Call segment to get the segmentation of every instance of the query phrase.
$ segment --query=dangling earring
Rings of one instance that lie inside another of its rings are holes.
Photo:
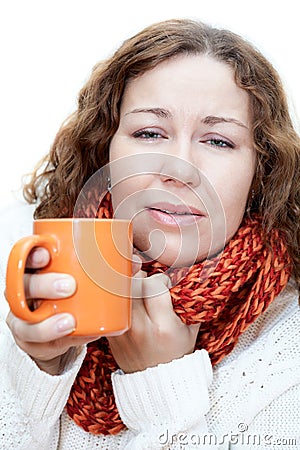
[[[107,191],[110,192],[111,192],[112,187],[111,186],[111,180],[109,176],[107,176]]]
[[[250,216],[251,210],[252,205],[255,197],[255,193],[256,194],[254,189],[251,189],[251,193],[248,199],[248,204],[246,210],[247,215]]]

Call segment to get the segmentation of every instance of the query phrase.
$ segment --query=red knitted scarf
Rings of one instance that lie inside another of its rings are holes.
[[[218,259],[196,264],[185,270],[183,279],[181,270],[177,270],[171,275],[174,286],[170,290],[174,310],[185,324],[201,323],[196,345],[197,350],[203,348],[209,352],[212,364],[216,364],[234,348],[239,337],[258,316],[263,313],[268,306],[286,285],[291,274],[291,263],[282,236],[277,230],[273,230],[268,237],[269,245],[264,242],[260,219],[245,219],[236,234],[229,242]],[[116,434],[125,428],[118,413],[112,389],[111,375],[118,367],[112,355],[106,338],[102,338],[97,341],[89,344],[86,357],[74,383],[66,406],[69,416],[84,430],[94,434]],[[158,263],[150,264],[143,264],[143,268],[149,275],[159,272],[164,272],[166,268]],[[111,217],[111,207],[108,200],[99,210],[98,217]],[[207,274],[204,278],[203,271]]]

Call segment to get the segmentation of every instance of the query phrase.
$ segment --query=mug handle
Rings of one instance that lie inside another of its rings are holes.
[[[27,258],[31,250],[35,247],[41,246],[46,248],[49,252],[52,260],[58,253],[58,242],[54,235],[34,235],[23,238],[16,242],[11,251],[9,256],[6,274],[6,298],[14,315],[28,322],[35,323],[42,321],[51,316],[55,313],[54,301],[42,301],[41,305],[36,310],[32,311],[29,309],[25,295],[23,278],[24,276]]]

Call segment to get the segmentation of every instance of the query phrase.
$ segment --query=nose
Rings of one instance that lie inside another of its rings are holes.
[[[160,171],[160,177],[163,182],[169,182],[179,186],[186,185],[190,187],[195,188],[200,185],[201,180],[200,176],[200,172],[198,168],[192,163],[188,161],[177,156],[171,155],[159,155],[162,159],[162,163]]]

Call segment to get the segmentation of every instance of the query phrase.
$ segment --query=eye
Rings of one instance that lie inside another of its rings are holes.
[[[163,136],[159,133],[155,131],[145,129],[147,130],[140,130],[133,133],[133,137],[135,138],[139,138],[147,140],[155,140],[159,138],[163,138]]]
[[[224,149],[228,148],[233,149],[235,148],[235,145],[231,142],[228,141],[224,139],[218,138],[211,138],[205,141],[204,142],[214,147],[220,148],[224,148]]]

